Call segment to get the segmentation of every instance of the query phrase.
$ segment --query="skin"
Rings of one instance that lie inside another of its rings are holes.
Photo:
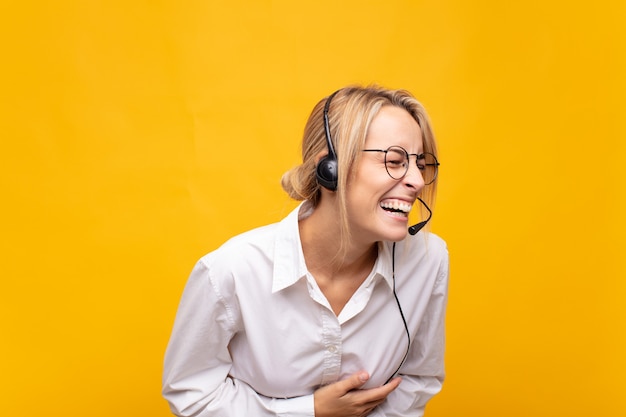
[[[347,183],[347,203],[352,239],[346,256],[341,263],[329,262],[339,249],[335,233],[339,226],[336,214],[338,210],[335,193],[324,189],[319,203],[313,213],[299,224],[304,256],[308,267],[337,316],[373,268],[377,255],[377,241],[398,241],[407,237],[408,217],[383,210],[380,205],[382,201],[399,200],[413,204],[425,184],[412,156],[408,174],[401,180],[394,180],[386,172],[383,153],[366,152]],[[314,394],[315,417],[364,417],[385,400],[389,394],[398,387],[402,378],[395,378],[384,386],[364,390],[359,388],[370,378],[366,371],[360,371],[345,379],[318,389]],[[393,145],[401,146],[411,153],[422,153],[421,128],[405,109],[393,106],[384,106],[373,120],[367,135],[365,149],[386,149]]]
[[[314,395],[315,411],[315,417],[366,417],[372,410],[385,401],[389,393],[396,389],[401,382],[401,378],[395,378],[387,384],[381,387],[364,390],[359,389],[367,380],[370,376],[365,372],[360,372],[352,375],[347,379],[328,385],[317,390]]]

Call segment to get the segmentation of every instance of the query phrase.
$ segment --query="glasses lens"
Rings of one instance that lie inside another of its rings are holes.
[[[418,156],[417,160],[417,164],[419,169],[422,174],[424,181],[426,185],[430,184],[434,182],[437,176],[438,168],[438,162],[434,155],[429,153],[425,153]]]
[[[408,155],[406,151],[402,148],[398,147],[390,147],[385,154],[385,165],[388,173],[391,177],[395,179],[399,179],[403,178],[406,174],[408,170]]]

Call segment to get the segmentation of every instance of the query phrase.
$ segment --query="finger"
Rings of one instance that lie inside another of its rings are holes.
[[[363,407],[365,407],[363,416],[367,416],[376,408],[387,400],[387,398],[388,394],[392,391],[388,391],[384,396],[377,397],[376,399],[368,401],[366,399],[362,398],[360,399],[363,401],[367,401],[362,403],[361,403]]]
[[[396,377],[386,384],[381,387],[380,386],[381,393],[385,398],[393,391],[399,386],[402,380],[400,377]]]
[[[401,381],[401,378],[397,377],[385,385],[378,387],[365,390],[354,391],[352,394],[356,397],[355,399],[362,404],[369,403],[373,404],[378,402],[379,403],[385,400],[388,395],[398,387]]]
[[[359,388],[363,385],[369,380],[369,374],[364,371],[360,371],[353,374],[348,378],[340,381],[336,383],[336,386],[341,392],[346,393]]]
[[[400,377],[395,377],[384,386],[393,386],[392,390],[395,390],[399,385],[402,381],[402,378]]]

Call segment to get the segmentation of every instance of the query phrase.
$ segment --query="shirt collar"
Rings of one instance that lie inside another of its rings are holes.
[[[300,218],[305,217],[310,208],[305,200],[278,224],[277,237],[275,247],[272,293],[278,292],[294,284],[301,279],[306,277],[308,271],[305,263],[299,231],[298,223]],[[373,280],[378,280],[381,276],[393,290],[392,242],[379,242],[378,255],[374,268]]]
[[[378,247],[378,255],[376,263],[374,268],[376,275],[381,276],[387,283],[392,290],[393,288],[393,275],[392,258],[393,254],[391,249],[393,244],[392,242],[379,242]]]
[[[307,270],[303,254],[298,225],[299,213],[303,206],[307,202],[303,202],[278,224],[277,236],[275,246],[272,292],[277,292],[292,285],[307,275]]]

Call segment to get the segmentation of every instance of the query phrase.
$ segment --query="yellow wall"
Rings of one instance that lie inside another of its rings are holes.
[[[499,417],[626,416],[626,346],[625,189],[626,6],[622,0],[588,2],[554,1],[344,1],[94,1],[4,2],[0,9],[1,74],[0,231],[1,318],[0,381],[3,416],[168,416],[168,408],[160,396],[161,361],[182,287],[195,260],[234,234],[281,218],[293,205],[279,188],[279,176],[298,161],[298,144],[305,119],[316,100],[347,83],[375,83],[412,90],[429,108],[440,142],[442,166],[440,194],[432,229],[448,241],[452,258],[447,357],[448,378],[443,391],[429,406],[428,416]]]

